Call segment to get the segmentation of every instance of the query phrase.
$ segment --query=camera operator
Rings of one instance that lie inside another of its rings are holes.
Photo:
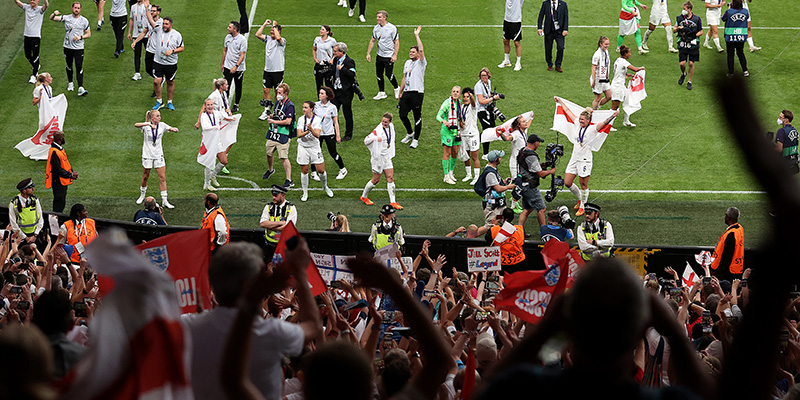
[[[480,178],[485,181],[476,183],[476,188],[482,184],[485,189],[484,197],[482,202],[486,228],[493,226],[495,217],[501,214],[506,205],[505,190],[513,189],[517,186],[511,182],[511,178],[503,180],[497,168],[505,155],[505,152],[501,150],[491,150],[488,155],[488,164],[485,168]]]
[[[528,216],[535,210],[537,213],[537,219],[540,226],[545,225],[545,215],[546,207],[539,189],[540,179],[555,173],[555,167],[544,170],[538,154],[535,152],[543,141],[537,134],[531,134],[527,139],[526,147],[521,150],[515,159],[518,165],[519,176],[516,179],[516,184],[521,190],[521,194],[523,210],[520,214],[519,219],[519,225],[523,226],[527,220]],[[526,233],[526,237],[531,236]]]
[[[564,242],[564,241],[574,239],[574,235],[572,229],[575,225],[575,222],[571,218],[568,210],[566,206],[560,206],[555,210],[551,210],[546,213],[547,217],[547,224],[540,226],[540,234],[542,242],[546,242],[552,239]]]
[[[168,225],[163,216],[163,208],[158,205],[154,197],[148,196],[144,201],[144,209],[136,212],[133,219],[133,222],[138,224],[155,225],[163,226]]]
[[[495,101],[506,96],[496,93],[492,93],[491,74],[488,68],[485,67],[480,70],[479,76],[479,80],[474,87],[474,92],[477,99],[477,103],[478,119],[481,125],[481,131],[496,126],[496,118],[493,110],[496,110]],[[490,143],[483,143],[483,158],[485,161],[489,151]]]
[[[334,214],[333,212],[328,212],[327,217],[331,222],[331,227],[325,231],[342,232],[351,232],[348,220],[346,216],[339,213]]]

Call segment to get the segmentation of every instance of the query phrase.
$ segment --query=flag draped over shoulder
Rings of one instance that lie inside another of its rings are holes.
[[[275,268],[285,259],[286,246],[286,242],[295,236],[300,237],[299,233],[296,228],[293,222],[289,221],[283,229],[272,260]],[[328,289],[312,257],[307,269],[307,278],[309,286],[313,296],[319,295],[323,293]]]
[[[560,104],[556,102],[556,109],[555,109],[552,129],[566,136],[569,141],[574,144],[578,141],[577,136],[577,132],[576,121],[569,117]],[[597,139],[591,142],[592,151],[599,151],[608,135],[611,130],[614,120],[600,131],[599,130]],[[592,112],[591,124],[594,125],[600,123],[613,115],[613,111],[609,110],[596,110]],[[578,105],[568,100],[562,98],[562,100],[567,107],[577,119],[586,108]]]
[[[215,168],[217,156],[217,154],[226,150],[228,146],[236,142],[239,122],[241,118],[241,114],[233,115],[233,120],[223,120],[219,121],[219,129],[211,129],[203,131],[201,146],[197,158],[197,162],[211,169]]]
[[[223,151],[233,144],[237,142],[237,137],[238,127],[242,114],[236,114],[232,116],[234,119],[230,121],[223,120],[221,123],[222,125],[220,131],[220,139],[221,151]]]
[[[639,70],[629,82],[622,106],[623,111],[629,115],[630,115],[641,109],[641,101],[648,97],[645,88],[645,78],[646,74],[645,70]]]
[[[495,127],[491,127],[486,129],[481,132],[481,142],[484,143],[493,141],[498,140],[502,140],[501,133],[508,133],[514,120],[521,116],[527,119],[531,119],[534,115],[533,111],[529,111],[509,119],[499,126]]]
[[[18,143],[15,148],[21,152],[23,156],[28,157],[34,160],[47,160],[49,149],[53,140],[53,134],[57,131],[63,131],[68,102],[65,94],[61,94],[52,98],[42,97],[39,106],[39,120],[38,129],[35,135]]]
[[[208,268],[210,260],[210,244],[207,230],[200,229],[176,233],[161,237],[136,246],[139,251],[145,256],[156,269],[168,273],[172,278],[177,301],[182,313],[192,313],[196,312],[198,302],[202,302],[203,309],[211,309],[211,290],[208,275]]]
[[[540,271],[522,271],[506,275],[504,279],[506,286],[494,299],[495,306],[501,310],[505,310],[530,323],[538,323],[544,315],[553,298],[563,293],[565,289],[571,286],[576,271],[584,263],[577,251],[570,249],[568,243],[551,240],[546,243],[542,251],[542,255],[547,269]]]
[[[87,246],[87,256],[98,273],[114,278],[115,288],[103,298],[103,303],[94,317],[90,326],[89,345],[83,358],[62,381],[62,399],[193,399],[190,381],[190,365],[191,347],[189,334],[179,322],[180,310],[176,301],[174,285],[171,278],[152,266],[133,246],[121,230],[111,229]]]

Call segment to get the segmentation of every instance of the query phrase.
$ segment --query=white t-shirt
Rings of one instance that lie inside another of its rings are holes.
[[[80,15],[76,17],[71,14],[61,15],[61,22],[63,23],[65,30],[64,49],[80,50],[84,49],[84,39],[82,38],[86,30],[90,29],[89,21],[84,17]],[[76,41],[71,40],[77,36],[82,37]]]
[[[464,121],[464,127],[460,134],[465,137],[473,137],[478,136],[479,132],[477,125],[478,121],[477,114],[477,106],[473,107],[470,105],[462,105],[462,114]]]
[[[163,25],[155,29],[154,33],[149,40],[155,42],[156,48],[154,62],[163,65],[176,65],[178,61],[178,53],[173,53],[168,56],[164,54],[168,50],[174,50],[185,45],[184,44],[182,36],[178,31],[173,28],[168,32],[164,32]]]
[[[143,134],[144,138],[142,152],[142,158],[157,159],[163,157],[162,139],[165,132],[172,127],[163,122],[160,122],[155,129],[148,125],[140,128]]]
[[[314,109],[314,114],[318,117],[322,118],[320,122],[322,129],[321,136],[334,136],[336,132],[333,120],[333,117],[338,117],[338,111],[335,105],[329,101],[324,106],[320,101],[316,101]]]
[[[190,331],[192,346],[192,386],[196,400],[225,398],[219,378],[224,345],[237,312],[237,308],[217,307],[205,313],[184,315],[181,320]],[[283,356],[291,357],[301,354],[304,341],[304,333],[299,325],[272,318],[264,319],[256,317],[253,323],[249,368],[250,380],[267,399],[280,399],[283,380],[281,362]]]
[[[404,65],[403,72],[405,76],[405,92],[414,91],[424,93],[424,77],[427,64],[427,60],[424,58],[419,58],[416,60],[407,60]]]
[[[384,27],[378,24],[374,27],[372,36],[377,42],[377,55],[381,57],[390,58],[394,55],[395,48],[394,43],[399,38],[396,26],[387,22]]]
[[[43,6],[32,7],[28,4],[23,4],[23,8],[25,15],[24,37],[32,37],[41,38],[41,28],[43,20],[44,10]]]
[[[127,0],[112,0],[112,3],[110,13],[110,17],[127,17]]]
[[[525,0],[506,0],[506,3],[504,20],[510,22],[522,22],[522,7]]]
[[[285,70],[285,53],[286,39],[282,37],[280,41],[273,39],[268,35],[264,39],[265,45],[265,72],[281,72]]]
[[[247,52],[248,45],[247,44],[247,39],[241,34],[237,34],[235,37],[229,33],[224,40],[224,46],[227,50],[226,57],[224,61],[224,68],[231,69],[236,65],[242,52]],[[237,68],[237,72],[242,72],[246,70],[246,53],[245,57]]]
[[[219,90],[215,90],[207,97],[213,100],[214,104],[214,110],[222,113],[227,114],[227,111],[230,107],[230,102],[227,93],[218,91]]]
[[[475,99],[477,110],[477,112],[484,111],[486,110],[486,104],[480,104],[478,97],[478,95],[483,95],[485,99],[491,96],[491,88],[492,86],[490,78],[485,85],[481,79],[475,84],[474,89]]]
[[[625,58],[620,57],[614,62],[614,75],[613,79],[611,83],[612,87],[618,88],[624,88],[625,84],[626,77],[628,70],[628,66],[632,65]]]
[[[330,36],[323,41],[322,37],[320,36],[315,38],[313,45],[316,49],[316,55],[317,59],[321,62],[325,62],[330,61],[333,57],[333,47],[336,45],[337,41]]]
[[[132,31],[132,35],[134,39],[143,31],[145,27],[149,27],[149,23],[147,17],[147,13],[149,12],[149,8],[142,3],[138,3],[131,6],[131,18],[133,22]]]
[[[610,59],[608,50],[605,51],[598,47],[592,58],[592,65],[595,65],[597,67],[595,76],[596,82],[602,79],[608,80],[610,72],[609,69]]]
[[[151,27],[148,20],[146,27],[148,28],[148,32],[146,37],[148,38],[148,44],[147,42],[146,52],[156,54],[158,47],[157,41],[156,43],[154,32],[162,30],[163,18],[159,18],[156,22],[156,27]],[[145,15],[145,19],[147,18]]]
[[[322,118],[314,114],[310,119],[303,114],[297,121],[297,128],[299,129],[306,130],[308,125],[313,129],[321,129],[321,122]],[[298,138],[297,142],[300,147],[309,148],[320,148],[320,140],[311,133],[309,133],[304,136]]]
[[[33,91],[33,98],[42,98],[43,95],[48,97],[46,98],[52,98],[52,87],[47,87],[43,84],[35,87]]]

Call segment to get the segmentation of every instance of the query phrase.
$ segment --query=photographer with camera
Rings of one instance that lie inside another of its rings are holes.
[[[145,208],[136,212],[133,219],[133,222],[139,224],[162,226],[168,225],[163,216],[163,208],[159,206],[153,196],[148,196],[144,201]]]
[[[534,210],[537,212],[537,219],[540,226],[545,226],[545,215],[546,207],[539,189],[540,179],[556,173],[554,167],[544,170],[538,154],[535,152],[543,141],[537,134],[531,134],[527,139],[526,147],[520,151],[516,158],[519,174],[516,180],[516,184],[521,190],[521,202],[523,209],[519,217],[519,225],[524,227],[528,217]]]
[[[555,210],[551,210],[546,213],[547,217],[547,224],[540,226],[540,234],[542,242],[546,242],[552,239],[564,242],[564,241],[574,239],[574,235],[572,229],[575,225],[575,221],[572,219],[566,206],[561,205]]]
[[[356,65],[354,60],[347,55],[348,47],[344,42],[337,42],[333,49],[334,57],[331,62],[334,67],[333,86],[334,96],[332,100],[333,104],[336,105],[337,111],[341,106],[345,121],[345,133],[341,139],[343,141],[349,141],[352,137],[354,128],[353,124],[352,103],[354,94],[358,95],[359,100],[363,100],[364,96],[360,90],[356,78]]]
[[[274,156],[276,152],[281,160],[285,174],[285,180],[283,187],[292,188],[295,184],[291,178],[291,164],[288,158],[289,154],[290,141],[293,128],[296,124],[295,105],[289,98],[290,87],[287,83],[282,83],[277,86],[276,93],[276,103],[272,114],[268,116],[267,121],[270,125],[267,137],[266,149],[268,169],[262,177],[262,179],[267,179],[275,172],[274,167]]]
[[[474,186],[474,191],[483,197],[483,211],[485,219],[485,225],[487,228],[493,226],[495,217],[501,214],[506,207],[505,190],[513,189],[517,186],[511,182],[511,177],[503,180],[497,168],[505,154],[503,150],[491,150],[488,155],[488,164]]]
[[[334,214],[333,212],[328,212],[327,217],[331,222],[331,227],[325,231],[340,232],[351,232],[348,220],[346,216],[339,213]]]
[[[441,143],[443,147],[442,165],[444,176],[444,182],[455,186],[456,180],[453,174],[456,161],[455,156],[458,156],[458,149],[461,142],[459,134],[459,130],[463,123],[461,96],[461,88],[455,85],[451,90],[451,96],[446,99],[442,104],[437,114],[436,119],[442,124],[440,129]]]
[[[491,74],[489,69],[485,67],[479,71],[479,80],[474,87],[474,91],[477,102],[478,119],[481,125],[481,131],[496,126],[496,119],[497,117],[495,113],[499,113],[502,117],[501,121],[505,121],[506,117],[496,108],[495,102],[499,99],[504,99],[505,95],[492,90],[491,78]],[[485,161],[489,150],[489,143],[483,143],[483,158]]]

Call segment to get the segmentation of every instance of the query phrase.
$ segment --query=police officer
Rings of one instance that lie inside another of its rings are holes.
[[[529,215],[535,210],[537,213],[537,219],[540,226],[545,225],[545,215],[546,207],[539,189],[540,179],[555,173],[555,168],[543,170],[541,161],[536,151],[544,140],[535,134],[530,134],[527,139],[527,146],[518,153],[517,158],[519,175],[516,183],[521,191],[523,210],[519,217],[519,225],[524,226]]]
[[[601,209],[599,205],[588,202],[584,204],[585,216],[585,222],[578,227],[577,239],[581,254],[583,259],[588,261],[597,256],[610,257],[612,248],[614,244],[614,236],[611,224],[606,220],[599,217],[599,213]]]
[[[398,248],[405,244],[404,234],[401,225],[397,223],[395,214],[397,210],[391,204],[387,204],[382,207],[381,214],[377,221],[372,225],[371,232],[368,241],[372,244],[374,249],[378,250],[386,246],[393,244],[397,244]]]
[[[210,237],[209,239],[212,253],[221,246],[225,245],[229,242],[230,232],[230,226],[226,216],[219,204],[219,197],[213,193],[208,193],[205,197],[205,209],[201,224],[201,229],[208,229]]]
[[[271,260],[280,239],[281,232],[290,220],[293,224],[297,224],[297,211],[295,205],[286,200],[287,187],[278,185],[271,185],[272,198],[272,202],[267,204],[263,210],[260,221],[260,227],[265,229],[265,237],[266,247],[265,256],[267,260]]]
[[[30,243],[35,242],[44,225],[41,210],[41,205],[38,198],[33,194],[35,185],[30,177],[18,183],[16,187],[20,191],[19,195],[13,198],[9,205],[9,221],[12,232],[18,232],[20,239]]]

